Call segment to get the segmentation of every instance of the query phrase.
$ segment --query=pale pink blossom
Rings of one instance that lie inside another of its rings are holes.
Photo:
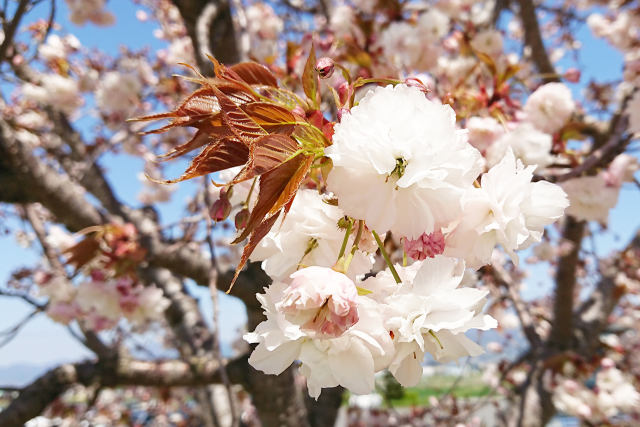
[[[561,83],[548,83],[535,90],[527,100],[523,109],[529,121],[537,128],[547,133],[551,134],[561,129],[568,121],[575,109],[575,106],[570,89],[565,85]]]
[[[356,287],[352,280],[343,274],[328,268],[317,267],[313,266],[297,271],[290,276],[291,284],[284,292],[283,300],[276,306],[289,318],[300,324],[302,329],[319,337],[337,337],[341,335],[358,321],[358,316],[356,300],[357,296]]]
[[[404,238],[404,249],[409,257],[416,260],[423,260],[427,258],[432,258],[443,253],[445,245],[445,241],[443,233],[439,230],[433,232],[428,234],[424,233],[416,239],[412,239]]]
[[[640,168],[637,157],[624,153],[617,156],[610,164],[607,170],[603,172],[603,177],[607,184],[608,185],[614,187],[620,187],[625,182],[632,182],[634,178],[634,175]]]

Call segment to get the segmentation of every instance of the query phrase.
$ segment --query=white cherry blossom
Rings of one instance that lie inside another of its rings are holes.
[[[482,168],[481,154],[466,141],[466,131],[456,130],[455,114],[449,106],[428,100],[419,89],[402,85],[377,88],[371,91],[336,125],[332,145],[325,150],[325,154],[332,159],[334,167],[328,178],[328,189],[338,196],[339,205],[346,214],[365,221],[369,227],[380,233],[390,230],[401,236],[416,238],[425,232],[430,233],[437,227],[446,226],[458,217],[461,208],[460,201],[463,192],[470,187]]]

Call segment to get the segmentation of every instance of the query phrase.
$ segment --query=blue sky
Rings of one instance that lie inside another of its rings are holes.
[[[120,46],[138,49],[147,46],[154,50],[166,47],[166,43],[153,37],[154,24],[140,22],[134,16],[139,7],[128,1],[108,1],[108,7],[117,17],[115,26],[104,28],[89,25],[79,27],[67,21],[68,13],[65,2],[58,1],[58,21],[62,26],[61,33],[71,32],[87,47],[94,47],[116,56]],[[69,334],[64,327],[51,321],[43,314],[30,322],[10,344],[0,349],[0,366],[7,366],[18,363],[29,363],[48,366],[64,361],[78,360],[89,355]],[[581,56],[580,67],[584,71],[582,83],[570,85],[576,98],[580,98],[583,84],[593,78],[599,81],[606,81],[620,75],[622,65],[620,56],[603,41],[593,38],[585,25],[576,36],[584,44],[584,52]],[[634,186],[623,187],[618,205],[610,214],[611,231],[599,234],[595,239],[599,253],[605,254],[616,248],[624,246],[638,225],[638,219],[634,212],[640,204],[640,194]],[[141,186],[136,176],[143,167],[143,162],[139,159],[124,155],[115,156],[111,155],[102,160],[108,175],[120,199],[137,206],[136,196]],[[0,279],[5,283],[11,271],[23,265],[34,265],[38,261],[33,252],[20,248],[12,237],[0,236]],[[244,306],[233,298],[220,293],[221,311],[220,329],[223,341],[232,339],[245,320]],[[29,312],[29,307],[19,300],[0,297],[0,329],[8,328]],[[548,275],[548,265],[542,264],[531,269],[531,274],[527,280],[526,298],[530,299],[549,292],[551,285]],[[164,223],[174,221],[181,216],[181,203],[190,193],[190,183],[179,184],[174,197],[174,203],[162,207],[161,212]],[[208,289],[190,285],[206,315],[211,318],[211,302]],[[32,21],[39,17],[45,17],[48,9],[42,4],[28,17]],[[85,118],[75,124],[85,133],[90,132],[91,118]],[[172,168],[177,174],[184,165],[179,163]],[[571,61],[563,60],[560,65],[568,67]]]

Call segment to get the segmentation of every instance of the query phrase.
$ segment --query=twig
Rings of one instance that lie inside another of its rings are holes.
[[[222,381],[228,397],[232,426],[239,426],[239,420],[235,406],[235,401],[221,352],[220,344],[219,323],[219,311],[218,290],[216,284],[216,279],[220,273],[215,254],[215,245],[213,238],[214,225],[210,215],[207,214],[212,201],[209,193],[208,182],[208,176],[205,176],[203,182],[203,188],[205,204],[204,208],[206,223],[206,239],[210,254],[210,259],[209,288],[212,300],[213,310],[213,317],[212,334],[214,338],[214,343],[213,348],[214,356],[219,363]]]
[[[20,0],[17,8],[13,18],[9,24],[4,27],[4,39],[0,47],[0,63],[4,62],[8,50],[10,45],[12,45],[15,34],[16,31],[22,18],[27,11],[30,1],[28,0]]]

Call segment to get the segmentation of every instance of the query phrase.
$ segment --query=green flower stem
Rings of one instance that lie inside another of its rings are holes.
[[[338,260],[343,257],[346,250],[347,243],[352,230],[352,222],[350,219],[347,224],[347,226],[343,241],[338,255]]]
[[[383,257],[391,272],[393,277],[397,284],[399,284],[402,282],[385,249],[384,250],[384,245],[379,236],[375,230],[371,230],[374,237]]]
[[[358,248],[359,242],[361,238],[364,227],[364,220],[358,220],[358,227],[351,250],[344,263],[344,269],[345,273],[347,272],[350,264]]]

